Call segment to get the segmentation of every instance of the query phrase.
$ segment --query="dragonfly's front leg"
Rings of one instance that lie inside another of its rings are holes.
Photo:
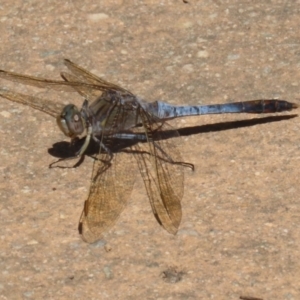
[[[78,166],[79,162],[81,162],[83,158],[83,155],[89,145],[92,134],[92,127],[89,122],[87,128],[87,134],[84,143],[80,149],[75,154],[75,156],[70,157],[66,158],[62,158],[54,162],[49,165],[49,168],[51,168],[56,164],[62,161],[71,160],[80,157],[80,160],[72,167],[74,167]],[[79,137],[76,137],[71,140],[71,144],[74,144],[78,138]]]
[[[87,148],[90,142],[91,137],[93,132],[93,129],[91,124],[88,124],[87,131],[87,133],[84,144],[82,146],[79,151],[76,152],[75,157],[78,157],[83,155]]]

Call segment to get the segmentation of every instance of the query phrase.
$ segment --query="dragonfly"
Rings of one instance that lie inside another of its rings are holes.
[[[73,157],[82,157],[93,139],[99,146],[99,151],[94,158],[90,190],[79,221],[79,231],[84,241],[92,243],[102,238],[103,234],[113,226],[125,207],[132,190],[135,179],[133,168],[135,160],[143,180],[153,213],[159,224],[169,233],[176,234],[181,223],[182,213],[181,203],[184,189],[183,180],[185,167],[194,168],[193,164],[183,162],[180,152],[178,139],[179,135],[178,131],[168,124],[169,120],[181,117],[211,114],[238,113],[249,113],[258,114],[288,111],[298,108],[296,104],[283,100],[269,99],[207,105],[188,105],[176,106],[160,101],[148,102],[119,86],[109,82],[95,75],[69,60],[65,58],[64,63],[69,72],[61,72],[62,80],[52,80],[0,70],[0,78],[27,85],[63,91],[78,92],[84,99],[81,109],[73,104],[65,105],[49,100],[27,95],[1,88],[0,96],[14,102],[26,105],[55,117],[59,128],[73,142],[80,137],[85,137],[84,143]],[[123,151],[115,149],[119,140],[133,142]]]

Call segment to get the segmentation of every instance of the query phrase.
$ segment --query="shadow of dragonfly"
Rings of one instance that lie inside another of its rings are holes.
[[[79,230],[84,241],[92,243],[100,239],[103,233],[113,226],[124,208],[132,190],[135,179],[134,165],[136,161],[146,189],[153,213],[159,224],[172,234],[176,234],[180,224],[182,215],[181,204],[184,188],[183,167],[194,169],[193,164],[187,163],[182,160],[178,146],[179,133],[169,125],[167,121],[176,118],[195,115],[231,113],[271,113],[287,111],[297,108],[296,104],[281,100],[256,100],[214,105],[190,106],[174,106],[161,101],[149,102],[144,101],[127,90],[115,84],[108,82],[70,61],[65,58],[64,63],[71,73],[61,72],[62,80],[51,80],[4,71],[0,69],[0,77],[12,81],[41,88],[48,88],[65,91],[77,92],[85,99],[80,109],[73,104],[63,105],[52,101],[7,90],[0,88],[0,96],[12,101],[27,105],[55,117],[59,127],[66,136],[71,138],[71,145],[75,145],[75,155],[63,157],[49,166],[56,166],[60,162],[76,157],[80,158],[76,165],[80,164],[93,141],[98,145],[94,161],[91,184],[88,197],[85,203],[79,223]]]

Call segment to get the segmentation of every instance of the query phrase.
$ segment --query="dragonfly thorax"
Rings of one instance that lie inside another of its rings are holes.
[[[84,132],[85,128],[84,123],[85,123],[82,117],[80,112],[76,106],[72,104],[70,104],[65,106],[61,114],[57,116],[57,123],[62,132],[67,136],[71,138],[74,138],[80,135]]]

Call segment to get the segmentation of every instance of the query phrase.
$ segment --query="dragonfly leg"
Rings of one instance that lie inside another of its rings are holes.
[[[80,162],[82,158],[84,153],[89,145],[92,134],[92,127],[89,123],[87,130],[87,133],[84,144],[82,146],[79,151],[76,152],[74,156],[67,158],[63,158],[58,160],[54,162],[49,165],[49,168],[51,168],[58,163],[62,161],[70,160],[75,159],[79,157],[80,157],[79,163]],[[70,142],[73,143],[75,142],[75,139],[74,139]],[[79,164],[77,162],[74,167],[75,167]]]
[[[153,142],[153,143],[158,150],[160,150],[160,151],[166,159],[164,158],[160,158],[171,163],[172,164],[176,164],[184,166],[190,168],[193,172],[194,170],[194,164],[186,162],[180,161],[175,161],[154,141]]]
[[[87,133],[84,144],[82,146],[78,152],[76,153],[76,157],[80,156],[84,155],[83,154],[86,150],[90,142],[90,141],[92,134],[92,127],[90,124],[87,129]]]
[[[95,142],[99,144],[101,150],[102,148],[109,156],[108,162],[112,160],[113,156],[113,154],[111,150],[106,146],[105,145],[105,144],[100,141],[102,140],[99,140],[96,136],[92,135],[92,137]]]

